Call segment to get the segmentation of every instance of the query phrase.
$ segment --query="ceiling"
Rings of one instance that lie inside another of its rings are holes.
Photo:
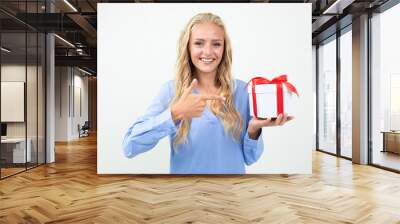
[[[0,21],[2,33],[3,45],[8,42],[8,48],[13,47],[16,55],[20,51],[24,53],[25,49],[17,46],[25,46],[25,38],[23,38],[26,28],[30,31],[49,32],[55,32],[60,38],[55,38],[56,51],[56,65],[80,66],[96,74],[97,42],[97,3],[127,3],[150,2],[164,3],[173,2],[183,2],[181,1],[151,1],[129,0],[122,1],[114,0],[47,0],[48,5],[46,10],[46,0],[29,0],[25,1],[17,0],[1,0],[0,5]],[[343,27],[351,24],[352,17],[364,12],[378,7],[389,0],[340,0],[335,4],[336,0],[273,0],[233,1],[214,1],[210,0],[201,2],[249,2],[258,3],[262,2],[275,3],[312,3],[312,28],[313,44],[317,43],[335,33],[337,28]],[[28,44],[27,52],[33,52],[36,42]],[[341,20],[340,26],[336,25],[338,20]],[[184,1],[187,2],[198,2],[200,1]],[[52,13],[48,13],[51,9]],[[69,44],[62,40],[66,40]]]

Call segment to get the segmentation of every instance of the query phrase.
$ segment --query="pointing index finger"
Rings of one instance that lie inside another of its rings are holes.
[[[203,94],[202,97],[203,100],[216,100],[225,101],[225,97],[219,96],[220,95],[210,94]]]
[[[195,88],[196,88],[198,83],[197,84],[197,79],[193,79],[190,85],[190,86],[185,89],[184,94],[187,95],[191,93],[194,87]]]

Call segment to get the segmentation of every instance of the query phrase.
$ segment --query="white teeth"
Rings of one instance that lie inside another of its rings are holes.
[[[209,59],[201,58],[201,61],[206,62],[212,62],[213,60],[214,59]]]

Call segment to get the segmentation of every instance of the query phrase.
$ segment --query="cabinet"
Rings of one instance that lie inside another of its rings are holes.
[[[400,154],[400,132],[398,131],[391,131],[387,132],[382,132],[383,134],[383,152],[390,152]]]
[[[32,155],[31,152],[31,148],[32,142],[30,138],[27,139],[27,146],[25,151],[25,138],[6,138],[8,139],[3,139],[1,140],[2,150],[1,155],[1,159],[5,161],[6,164],[19,164],[27,162],[31,162]]]

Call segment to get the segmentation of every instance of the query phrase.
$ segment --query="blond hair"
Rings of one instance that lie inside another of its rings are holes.
[[[171,105],[179,100],[183,93],[185,88],[189,87],[192,81],[195,77],[193,65],[190,58],[189,47],[188,48],[191,32],[194,26],[194,25],[207,22],[212,23],[220,27],[224,30],[224,52],[220,63],[218,66],[215,83],[220,89],[220,95],[226,98],[225,105],[217,101],[212,101],[210,108],[213,113],[221,120],[224,127],[225,132],[233,136],[237,140],[239,141],[241,132],[243,127],[241,115],[236,109],[233,102],[234,81],[231,74],[232,54],[231,44],[224,25],[220,17],[211,13],[200,13],[191,18],[182,32],[179,39],[178,53],[175,82],[175,96],[171,102]],[[175,150],[177,145],[186,141],[190,127],[191,119],[185,119],[181,121],[173,143]]]

